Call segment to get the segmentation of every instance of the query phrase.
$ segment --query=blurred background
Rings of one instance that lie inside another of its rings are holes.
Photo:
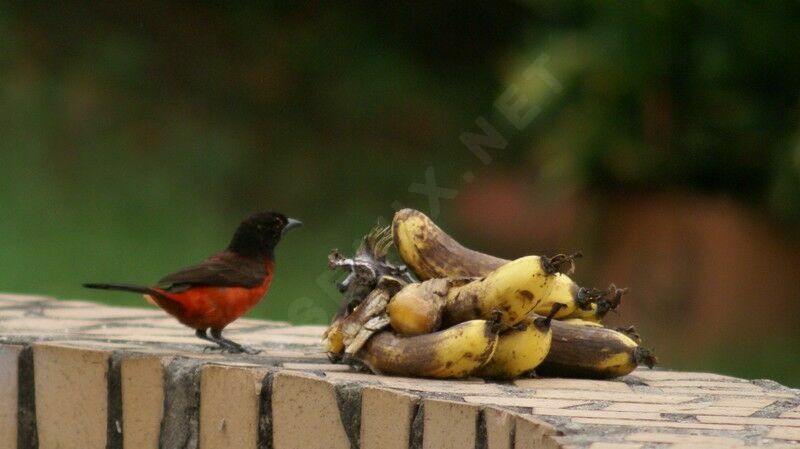
[[[354,244],[376,221],[385,223],[399,206],[422,209],[465,244],[504,257],[582,250],[585,254],[574,277],[582,285],[604,287],[610,282],[632,289],[611,324],[634,324],[667,367],[771,378],[800,387],[800,33],[800,4],[793,1],[755,2],[648,1],[644,2],[555,1],[463,2],[357,2],[353,4],[254,2],[232,4],[205,2],[4,2],[0,8],[0,290],[150,307],[137,296],[82,290],[79,283],[90,280],[150,283],[225,246],[240,218],[258,209],[274,209],[304,220],[307,226],[287,237],[278,249],[278,268],[271,292],[250,316],[303,323],[325,323],[339,300],[325,259],[331,247],[351,252]]]

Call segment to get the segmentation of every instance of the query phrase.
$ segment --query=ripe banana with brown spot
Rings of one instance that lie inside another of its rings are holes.
[[[396,213],[393,220],[392,229],[395,246],[400,256],[409,268],[422,280],[438,278],[483,277],[512,261],[489,255],[464,247],[440,228],[422,212],[411,209],[402,209]],[[535,312],[542,315],[548,314],[554,303],[563,303],[566,307],[560,310],[555,319],[561,319],[581,309],[586,309],[597,299],[598,290],[581,288],[566,274],[558,275],[552,292],[537,305]]]
[[[553,289],[550,295],[533,310],[538,314],[543,315],[548,313],[552,308],[554,304],[561,304],[564,306],[556,314],[555,319],[562,319],[592,306],[592,301],[596,300],[597,296],[593,294],[595,291],[580,287],[568,276],[564,274],[560,274],[556,276]]]
[[[450,287],[450,282],[446,279],[432,279],[419,283],[409,284],[393,296],[388,304],[387,311],[392,328],[398,333],[404,335],[419,335],[434,332],[440,326],[448,292]]]
[[[442,324],[446,327],[474,319],[491,319],[498,311],[503,330],[521,321],[544,300],[552,310],[553,303],[547,300],[556,281],[559,270],[571,269],[572,265],[572,256],[557,255],[552,258],[529,256],[507,263],[483,278],[433,279],[420,283],[407,285],[389,301],[387,310],[392,326],[399,334],[416,335],[432,332]]]
[[[590,304],[587,309],[578,308],[568,315],[560,318],[563,321],[573,321],[571,320],[590,322],[602,327],[601,323],[605,313],[602,313],[598,304]]]
[[[460,244],[441,229],[422,212],[412,209],[402,209],[396,213],[393,219],[392,228],[394,243],[399,255],[410,269],[422,280],[437,278],[482,277],[510,261],[495,257],[466,248]]]
[[[648,350],[639,346],[636,342],[623,333],[590,322],[584,323],[553,321],[551,325],[552,338],[550,351],[545,359],[536,369],[536,373],[541,376],[607,379],[626,375],[633,371],[638,365],[643,364],[651,368],[657,363],[657,358]]]
[[[357,354],[356,358],[377,374],[435,378],[462,378],[470,376],[475,370],[487,362],[495,351],[499,327],[497,321],[479,320],[471,320],[438,332],[414,336],[399,336],[391,331],[381,331],[372,336]]]
[[[492,317],[495,311],[499,311],[503,330],[521,321],[543,301],[547,300],[556,282],[558,273],[571,271],[574,265],[572,256],[558,255],[551,258],[536,256],[526,256],[503,265],[482,278],[469,281],[463,280],[463,284],[452,285],[447,294],[447,299],[443,314],[443,325],[448,326],[469,320],[479,318],[488,319]],[[457,279],[450,282],[456,283]]]
[[[552,307],[551,313],[547,317],[538,316],[533,314],[512,328],[500,334],[495,352],[489,362],[479,369],[476,373],[479,377],[501,379],[514,379],[535,369],[545,358],[550,350],[552,337],[551,324],[552,319],[562,307],[560,303]]]

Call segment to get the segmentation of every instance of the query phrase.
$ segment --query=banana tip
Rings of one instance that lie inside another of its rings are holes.
[[[559,254],[552,257],[542,257],[542,264],[544,271],[548,274],[553,275],[559,273],[568,275],[574,272],[575,266],[575,259],[582,257],[582,253],[578,252],[569,255],[563,254]]]
[[[409,217],[414,214],[419,212],[413,209],[409,208],[404,208],[396,211],[394,216],[394,220],[392,220],[396,223]]]
[[[642,364],[646,366],[651,369],[658,364],[658,359],[652,351],[641,347],[637,347],[634,352],[634,357],[637,364]]]
[[[629,288],[620,288],[616,287],[616,285],[612,283],[609,286],[607,290],[606,298],[609,302],[612,308],[618,307],[621,301],[622,296],[628,293]]]

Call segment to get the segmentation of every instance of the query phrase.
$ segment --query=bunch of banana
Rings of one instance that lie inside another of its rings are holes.
[[[553,375],[604,378],[625,375],[641,364],[652,367],[657,359],[646,349],[639,347],[638,335],[632,328],[624,330],[607,329],[600,323],[607,313],[617,308],[627,290],[618,288],[612,283],[606,290],[581,287],[568,276],[572,270],[563,273],[556,275],[549,295],[542,296],[532,310],[535,314],[548,315],[557,321],[552,326],[552,342],[544,352],[547,356],[535,372],[540,375]],[[392,226],[394,242],[399,255],[413,273],[423,280],[444,278],[458,279],[490,276],[513,262],[466,248],[446,233],[421,212],[409,208],[396,212]],[[486,377],[511,378],[524,373],[504,360],[501,354],[514,351],[527,351],[524,355],[538,353],[529,347],[543,347],[544,343],[523,343],[524,335],[532,341],[544,342],[547,338],[533,339],[536,333],[523,325],[501,334],[495,354],[490,362],[478,371],[478,375]],[[447,325],[465,319],[456,313],[449,313],[445,302],[443,323]],[[525,321],[529,323],[544,319],[540,317]]]
[[[574,270],[574,259],[581,255],[527,256],[511,261],[476,252],[462,246],[420,212],[404,208],[395,215],[391,230],[375,228],[365,239],[355,258],[347,259],[335,252],[330,256],[330,267],[350,270],[341,290],[344,294],[343,304],[324,336],[326,349],[333,360],[343,360],[381,374],[439,378],[458,378],[470,376],[499,379],[512,379],[534,371],[538,374],[607,378],[626,374],[641,363],[651,366],[656,358],[638,346],[636,330],[618,331],[607,329],[600,323],[605,314],[617,307],[625,290],[611,285],[605,290],[581,288],[569,276]],[[406,266],[394,265],[386,260],[388,234]]]
[[[482,278],[437,279],[408,283],[404,279],[382,274],[375,283],[370,276],[353,277],[348,288],[373,288],[362,300],[348,302],[347,307],[342,307],[323,337],[325,348],[332,360],[359,362],[377,373],[444,378],[469,376],[492,358],[500,329],[509,329],[526,319],[536,306],[550,295],[559,273],[573,271],[573,256],[558,255],[553,257],[528,256],[505,264]],[[519,342],[548,339],[551,317],[533,320]],[[534,349],[533,358],[539,363],[548,350]],[[527,363],[525,371],[532,369],[531,361],[513,361],[512,370]],[[510,329],[509,341],[517,341]],[[360,270],[369,273],[374,272],[367,266]],[[401,272],[389,266],[386,272]],[[336,260],[346,260],[337,254]],[[343,264],[332,264],[333,269]],[[363,257],[367,261],[375,258]]]
[[[327,351],[335,361],[338,356],[358,361],[377,373],[426,377],[467,377],[492,358],[500,329],[508,329],[526,319],[540,301],[547,298],[560,272],[573,269],[572,256],[557,255],[553,257],[528,256],[508,263],[483,278],[431,279],[423,282],[406,284],[391,276],[383,276],[372,291],[344,317],[337,318],[324,335]],[[521,342],[536,341],[540,333],[549,336],[549,322],[551,317],[534,320],[529,332],[523,332]],[[510,370],[527,363],[524,372],[534,368],[528,360],[515,362]],[[537,365],[548,350],[534,349]],[[392,330],[382,330],[388,323]],[[503,368],[498,364],[498,377]]]

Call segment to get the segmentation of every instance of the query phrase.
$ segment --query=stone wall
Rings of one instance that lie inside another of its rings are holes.
[[[344,365],[329,364],[319,344],[322,327],[240,319],[226,332],[228,337],[264,350],[257,356],[225,355],[203,351],[203,342],[158,310],[114,308],[96,304],[17,295],[0,295],[0,449],[39,448],[43,449],[268,448],[389,448],[519,449],[530,448],[726,448],[744,446],[797,447],[800,436],[800,393],[769,381],[750,381],[709,373],[639,370],[618,381],[527,379],[497,384],[476,379],[449,381],[385,377],[354,371]]]

